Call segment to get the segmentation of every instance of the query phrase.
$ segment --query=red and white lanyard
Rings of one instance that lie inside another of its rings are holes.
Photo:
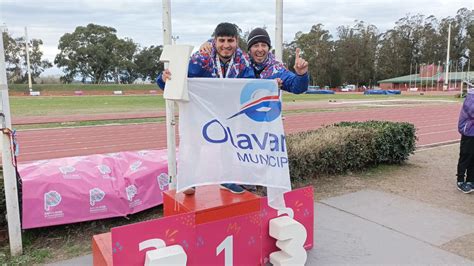
[[[221,63],[218,55],[216,53],[216,57],[215,64],[217,68],[219,78],[227,78],[230,72],[231,67],[234,65],[234,54],[232,57],[227,68],[225,76],[223,75]]]

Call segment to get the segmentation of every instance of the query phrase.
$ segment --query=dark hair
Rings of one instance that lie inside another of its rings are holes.
[[[218,24],[214,31],[213,35],[211,36],[216,37],[228,36],[233,37],[238,37],[239,35],[237,28],[238,27],[234,24],[226,22],[225,22]]]

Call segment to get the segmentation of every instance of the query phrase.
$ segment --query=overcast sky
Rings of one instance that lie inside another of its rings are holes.
[[[142,46],[158,45],[162,44],[162,0],[157,0],[0,0],[0,26],[5,26],[14,37],[24,36],[24,27],[28,26],[29,39],[36,38],[43,40],[44,57],[52,62],[58,52],[57,48],[59,39],[63,34],[73,32],[77,26],[85,26],[90,23],[114,27],[119,37],[129,37]],[[353,1],[343,0],[283,0],[284,41],[292,41],[297,31],[308,32],[312,25],[320,23],[335,37],[337,27],[343,25],[353,25],[355,20],[361,20],[374,25],[382,32],[394,27],[396,21],[406,15],[422,14],[426,16],[433,15],[437,18],[454,17],[458,9],[463,8],[474,9],[474,0],[357,0]],[[257,27],[266,26],[273,42],[275,23],[275,0],[207,0],[203,1],[193,0],[171,0],[172,30],[174,36],[179,36],[177,43],[197,46],[210,37],[216,25],[221,22],[231,22],[236,24],[244,31]],[[55,68],[45,71],[45,75],[61,73]]]

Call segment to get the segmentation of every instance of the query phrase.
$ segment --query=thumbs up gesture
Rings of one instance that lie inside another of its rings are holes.
[[[296,74],[300,75],[304,75],[308,70],[308,62],[304,60],[304,59],[300,57],[300,49],[298,48],[296,48],[295,57],[295,63],[294,67]]]

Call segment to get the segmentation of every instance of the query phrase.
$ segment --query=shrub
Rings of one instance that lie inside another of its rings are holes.
[[[364,122],[341,122],[334,125],[340,127],[346,127],[362,129],[369,129],[376,130],[377,134],[375,135],[376,163],[398,164],[408,159],[409,155],[414,153],[416,146],[416,130],[413,124],[402,122],[376,121],[368,121]]]
[[[289,135],[287,138],[290,173],[293,179],[304,179],[319,174],[330,174],[341,173],[350,170],[360,169],[374,163],[374,140],[375,131],[371,130],[346,128],[344,127],[327,127],[316,130]]]
[[[293,180],[312,178],[314,176],[322,174],[332,174],[341,173],[354,170],[360,170],[378,164],[385,163],[389,164],[400,163],[408,159],[409,155],[414,152],[416,139],[414,126],[412,124],[381,121],[370,121],[366,122],[343,122],[330,126],[310,131],[293,134],[287,137],[288,156],[289,160],[290,174]]]

